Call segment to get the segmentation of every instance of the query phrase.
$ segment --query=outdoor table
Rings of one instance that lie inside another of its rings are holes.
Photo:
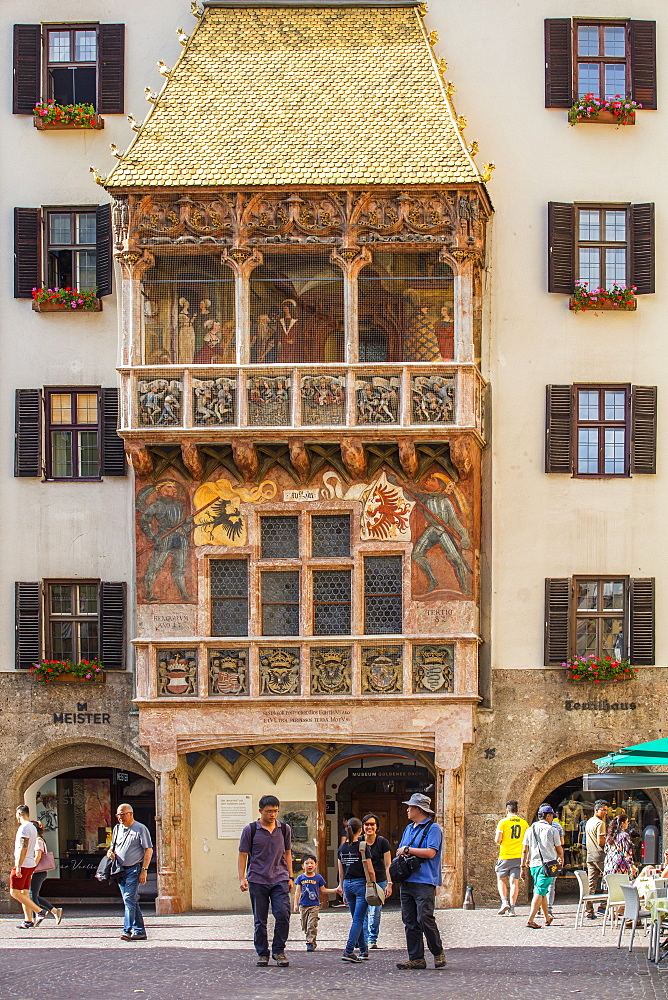
[[[661,956],[661,928],[663,919],[668,919],[668,898],[657,898],[652,896],[645,900],[646,907],[650,913],[650,938],[647,957],[656,963],[660,962],[668,953],[668,949]]]

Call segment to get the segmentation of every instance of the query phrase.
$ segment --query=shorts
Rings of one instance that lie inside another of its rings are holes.
[[[29,890],[34,867],[27,867],[23,866],[21,869],[21,876],[16,875],[16,869],[12,868],[10,875],[10,888],[20,890]]]
[[[519,880],[521,873],[521,858],[514,858],[510,859],[498,859],[495,866],[495,872],[498,877],[504,878],[511,877]]]
[[[542,865],[540,866],[530,868],[530,870],[534,885],[534,893],[546,897],[555,877],[546,876],[543,872]]]

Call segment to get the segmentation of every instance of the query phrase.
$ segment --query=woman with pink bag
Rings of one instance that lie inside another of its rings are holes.
[[[39,821],[33,820],[33,824],[36,828],[38,834],[35,851],[37,864],[33,871],[30,887],[30,896],[34,903],[41,907],[41,911],[34,916],[33,927],[39,926],[49,912],[54,916],[57,924],[61,923],[63,913],[62,908],[56,907],[40,895],[42,885],[49,871],[55,868],[53,854],[49,851],[43,838],[44,830],[43,826]]]

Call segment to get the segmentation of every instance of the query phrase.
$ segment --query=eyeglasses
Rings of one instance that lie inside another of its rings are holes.
[[[375,827],[378,825],[374,822],[368,822],[363,824],[365,828],[368,827]]]
[[[126,811],[124,812],[118,812],[117,811],[116,816],[120,818],[126,815],[130,815],[134,814],[130,811]]]

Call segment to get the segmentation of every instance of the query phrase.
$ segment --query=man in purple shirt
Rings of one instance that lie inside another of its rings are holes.
[[[289,931],[290,913],[290,893],[293,887],[293,878],[291,844],[291,829],[289,825],[278,821],[279,801],[274,795],[264,795],[259,802],[259,819],[242,830],[239,847],[238,870],[241,892],[249,891],[254,918],[254,944],[258,957],[257,965],[267,967],[269,962],[269,950],[267,932],[267,922],[270,902],[275,923],[271,954],[279,967],[287,967],[289,963],[284,953]]]

